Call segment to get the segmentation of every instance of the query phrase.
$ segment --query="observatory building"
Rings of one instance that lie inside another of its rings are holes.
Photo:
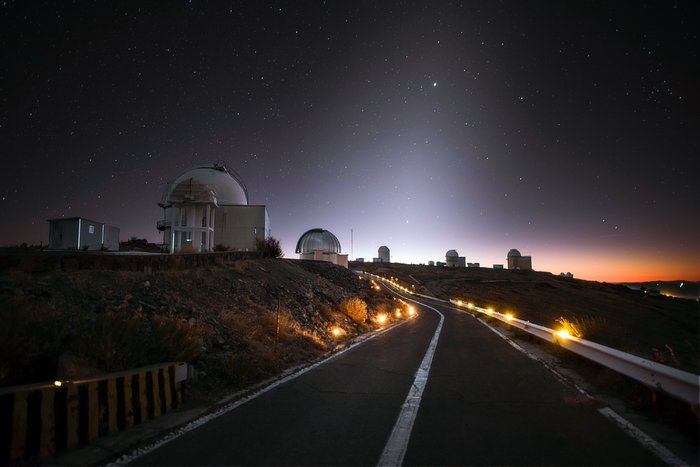
[[[348,268],[348,254],[341,254],[341,246],[336,236],[329,231],[319,228],[314,228],[304,233],[300,238],[297,243],[295,251],[299,255],[299,259],[326,261]]]
[[[163,219],[157,223],[157,228],[164,233],[164,241],[170,253],[183,252],[208,252],[220,245],[234,251],[257,251],[257,240],[263,240],[269,237],[269,218],[265,205],[248,205],[248,192],[240,177],[234,171],[223,164],[216,163],[209,166],[203,166],[187,171],[167,186],[159,205],[164,211]]]
[[[390,251],[388,247],[386,246],[380,246],[378,249],[378,256],[377,258],[373,258],[373,262],[388,263],[390,263]]]
[[[73,249],[86,251],[90,250],[119,251],[119,236],[120,232],[119,228],[95,221],[79,217],[72,217],[70,218],[60,218],[48,220],[49,224],[49,249],[66,250]]]
[[[453,249],[446,252],[446,267],[466,267],[466,257],[460,256],[456,250]]]
[[[517,249],[511,249],[507,255],[507,259],[508,269],[532,270],[532,263],[531,256],[522,256]]]

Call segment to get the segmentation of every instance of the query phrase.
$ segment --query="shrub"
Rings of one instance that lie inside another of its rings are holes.
[[[94,362],[95,366],[106,371],[118,371],[140,366],[147,364],[147,340],[145,323],[141,316],[132,317],[126,314],[119,314],[108,310],[103,314],[97,314],[82,320],[79,324],[79,330],[80,338],[76,347],[77,355],[89,361]]]
[[[202,345],[202,340],[200,334],[197,329],[190,325],[185,321],[171,319],[155,315],[149,345],[148,359],[150,363],[159,363],[171,361],[189,361],[195,358],[201,349]]]
[[[284,256],[279,240],[271,236],[264,239],[260,239],[256,241],[257,250],[261,253],[262,257],[269,258],[280,258]]]
[[[361,324],[365,324],[367,319],[367,306],[365,302],[361,299],[355,297],[343,301],[340,305],[341,311],[346,314],[354,321]]]

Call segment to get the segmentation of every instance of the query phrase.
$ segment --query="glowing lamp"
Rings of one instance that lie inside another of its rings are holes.
[[[56,380],[57,381],[53,381],[55,382],[53,383],[55,387],[61,387],[62,385],[62,381]]]

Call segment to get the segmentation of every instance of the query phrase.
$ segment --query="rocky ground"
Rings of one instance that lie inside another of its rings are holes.
[[[396,304],[388,294],[376,290],[350,270],[327,263],[278,259],[248,259],[227,262],[222,265],[175,271],[141,272],[93,270],[31,274],[8,271],[0,273],[0,318],[3,323],[0,332],[0,385],[10,385],[58,379],[72,379],[164,361],[189,361],[195,372],[194,390],[202,394],[214,394],[221,390],[243,386],[277,374],[284,369],[316,358],[355,336],[376,326],[373,319],[379,313],[391,312]]]

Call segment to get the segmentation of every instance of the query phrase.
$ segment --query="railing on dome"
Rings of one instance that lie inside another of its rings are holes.
[[[215,189],[215,185],[196,183],[191,178],[181,182],[170,191],[169,200],[172,203],[203,202],[216,203]]]
[[[249,193],[247,187],[244,182],[242,178],[236,171],[226,164],[223,160],[219,160],[214,163],[214,169],[223,171],[227,173],[239,183],[244,192],[246,197],[246,201],[249,201]]]

